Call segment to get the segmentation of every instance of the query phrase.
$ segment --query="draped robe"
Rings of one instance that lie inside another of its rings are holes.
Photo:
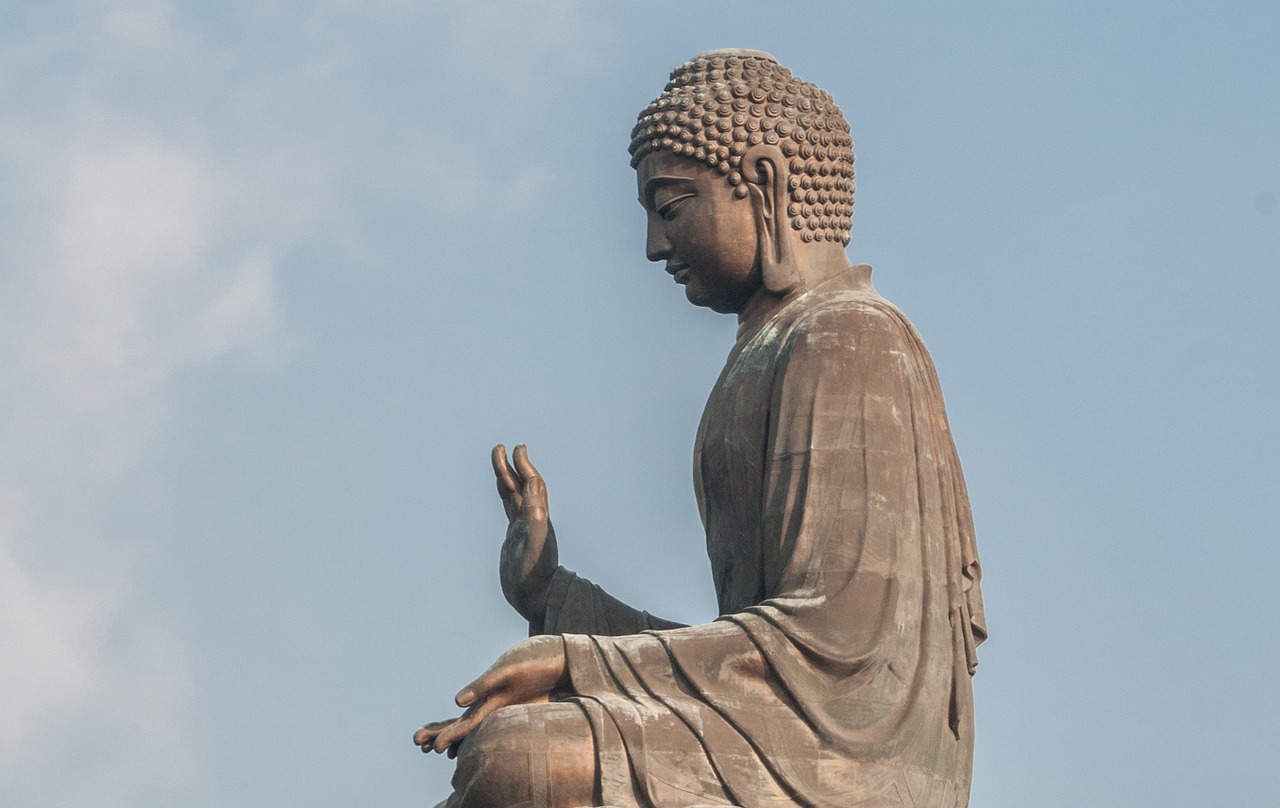
[[[973,743],[972,678],[976,645],[986,637],[979,586],[980,575],[967,496],[932,362],[912,324],[871,287],[869,266],[847,270],[765,312],[744,316],[735,345],[706,405],[695,448],[695,483],[721,615],[713,623],[685,628],[627,606],[563,568],[554,578],[542,632],[565,635],[573,695],[593,728],[601,797],[611,807],[691,805],[964,808],[968,802]]]

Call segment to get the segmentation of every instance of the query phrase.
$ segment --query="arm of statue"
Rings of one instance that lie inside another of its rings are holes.
[[[587,580],[560,566],[555,533],[548,516],[548,500],[545,482],[528,458],[527,448],[522,444],[516,446],[509,462],[504,446],[500,444],[492,451],[492,461],[499,493],[509,520],[507,534],[501,551],[500,578],[504,595],[513,608],[530,622],[530,635],[577,633],[613,636],[681,627],[679,623],[658,618],[624,604]]]
[[[682,624],[664,619],[632,607],[617,599],[589,580],[561,567],[555,574],[549,591],[548,604],[541,630],[532,632],[558,635],[571,634],[585,634],[601,636],[621,636],[651,630],[663,630],[686,627]]]
[[[513,465],[507,458],[505,447],[500,444],[494,447],[491,457],[498,489],[509,523],[500,558],[500,578],[503,594],[512,607],[533,625],[541,623],[545,614],[551,580],[558,567],[558,550],[555,533],[549,519],[546,484],[529,460],[526,445],[517,445],[512,454]]]
[[[570,687],[565,651],[565,641],[562,637],[538,636],[521,641],[502,654],[482,675],[462,689],[455,698],[456,705],[466,709],[459,718],[427,724],[414,734],[413,740],[423,751],[448,752],[450,758],[455,756],[458,746],[468,733],[495,711],[505,706],[549,702],[555,692],[567,691]]]

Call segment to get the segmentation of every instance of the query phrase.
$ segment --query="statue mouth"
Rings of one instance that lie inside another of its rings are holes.
[[[673,278],[677,284],[684,284],[690,271],[689,264],[682,263],[667,264],[666,271],[673,276]]]

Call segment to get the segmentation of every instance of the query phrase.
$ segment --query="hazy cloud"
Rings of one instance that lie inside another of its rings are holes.
[[[0,400],[0,715],[0,768],[8,794],[40,794],[45,804],[132,805],[142,796],[189,789],[204,778],[181,731],[200,703],[198,650],[147,581],[146,565],[167,537],[111,526],[114,506],[160,472],[177,377],[224,357],[264,368],[285,360],[293,340],[280,309],[279,262],[298,241],[320,239],[358,253],[361,237],[344,211],[350,184],[374,167],[374,186],[398,174],[425,196],[453,204],[496,196],[527,205],[550,176],[539,166],[499,171],[473,155],[415,142],[380,162],[315,99],[340,90],[342,71],[358,55],[330,46],[277,53],[258,70],[236,73],[237,43],[189,30],[191,8],[166,0],[90,1],[31,8],[23,14],[24,33],[0,33],[0,172],[7,198],[0,229],[7,251],[0,258],[0,365],[6,368],[6,393]],[[511,2],[497,4],[437,3],[453,47],[497,71],[517,71],[572,35],[579,2]],[[421,12],[421,4],[392,3],[374,9],[334,3],[351,15]],[[314,40],[341,36],[314,14],[303,27]],[[74,756],[88,729],[98,742],[93,755]],[[76,758],[77,778],[65,779],[68,753]]]
[[[114,499],[147,478],[164,433],[174,375],[193,365],[236,352],[254,359],[275,358],[287,341],[277,308],[273,264],[259,252],[234,258],[240,235],[227,230],[231,181],[190,147],[145,136],[74,143],[44,150],[45,165],[28,167],[28,176],[42,179],[51,214],[45,225],[22,235],[31,241],[24,263],[9,267],[4,353],[13,386],[0,408],[4,439],[0,473],[7,486],[0,498],[0,709],[0,769],[38,771],[41,755],[73,741],[84,725],[113,738],[112,749],[122,760],[87,767],[116,784],[102,789],[87,772],[82,786],[93,792],[92,805],[126,804],[139,783],[163,782],[188,768],[174,736],[191,692],[190,651],[179,627],[155,616],[167,610],[149,596],[134,567],[154,537],[109,533],[98,527]]]
[[[195,682],[191,643],[148,587],[140,565],[161,537],[109,528],[113,501],[145,486],[161,448],[176,375],[201,363],[232,354],[259,361],[279,359],[289,340],[277,304],[274,258],[281,250],[280,235],[251,227],[244,211],[278,191],[268,187],[255,197],[249,168],[211,155],[197,126],[187,138],[109,105],[92,91],[57,95],[61,89],[104,87],[117,73],[178,58],[180,41],[167,2],[81,5],[71,17],[75,34],[59,29],[27,43],[18,67],[56,96],[56,103],[0,117],[0,164],[14,211],[0,227],[7,246],[0,286],[0,360],[6,368],[6,394],[0,401],[0,715],[0,771],[13,787],[40,794],[47,804],[120,805],[199,776],[178,735],[193,706]],[[55,57],[78,35],[86,51],[85,65],[71,76]],[[76,778],[53,777],[69,754],[78,760]],[[258,173],[266,187],[277,179]]]

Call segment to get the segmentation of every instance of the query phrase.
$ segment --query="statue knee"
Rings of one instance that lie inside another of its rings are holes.
[[[526,804],[545,805],[553,808],[593,804],[595,777],[595,751],[589,725],[580,710],[574,705],[553,703],[502,708],[491,715],[467,736],[460,747],[453,782],[454,794],[448,808],[488,808]]]
[[[532,740],[527,706],[509,706],[496,711],[466,737],[459,748],[453,786],[456,794],[461,797],[460,808],[475,806],[513,805],[529,799],[529,750]]]

